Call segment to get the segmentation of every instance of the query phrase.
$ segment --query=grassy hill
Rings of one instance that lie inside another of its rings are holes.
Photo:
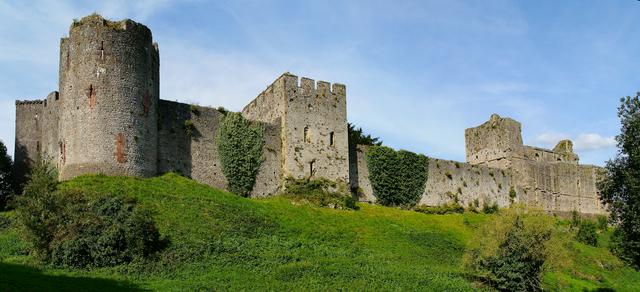
[[[465,275],[461,267],[462,256],[475,227],[492,216],[479,214],[431,215],[377,206],[361,205],[358,211],[328,209],[297,205],[284,198],[246,199],[203,185],[173,174],[168,174],[160,177],[147,179],[123,177],[85,176],[63,183],[61,188],[77,188],[130,196],[153,210],[162,235],[170,240],[170,245],[154,260],[115,267],[90,270],[64,270],[39,265],[28,254],[28,245],[20,239],[12,222],[13,212],[0,213],[0,290],[147,290],[194,290],[198,289],[235,290],[332,290],[344,288],[351,290],[420,290],[449,291],[483,289]],[[545,274],[545,286],[550,289],[575,290],[610,288],[620,291],[632,291],[640,286],[640,273],[624,266],[607,251],[608,234],[602,234],[598,249],[575,242],[571,251],[575,261],[565,270]]]

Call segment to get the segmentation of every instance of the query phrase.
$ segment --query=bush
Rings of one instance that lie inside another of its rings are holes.
[[[229,112],[224,116],[218,130],[217,137],[217,144],[221,162],[222,170],[228,182],[229,191],[242,196],[248,196],[252,191],[258,171],[262,162],[262,150],[264,143],[263,136],[264,128],[258,123],[249,121],[243,118],[241,114]]]
[[[366,153],[366,159],[368,167],[370,179],[374,194],[381,205],[392,206],[410,207],[415,205],[420,198],[424,190],[427,179],[428,172],[428,157],[403,150],[397,151],[384,146],[371,146]]]
[[[601,215],[597,216],[597,228],[602,231],[607,231],[608,229],[608,217],[605,215]]]
[[[298,179],[288,178],[285,183],[285,191],[283,195],[293,199],[298,202],[306,203],[320,207],[327,207],[337,209],[352,209],[357,210],[356,199],[347,190],[346,186],[323,178],[317,179]]]
[[[579,226],[581,221],[582,221],[582,218],[580,214],[577,210],[573,210],[571,213],[571,217],[570,224],[571,229],[573,229]]]
[[[430,214],[435,214],[442,215],[446,214],[463,213],[465,209],[456,202],[451,202],[444,205],[438,206],[419,206],[413,209],[416,211],[421,213]]]
[[[34,170],[31,179],[25,188],[25,193],[17,199],[17,221],[26,240],[33,245],[32,251],[36,258],[60,267],[96,267],[111,266],[129,262],[150,255],[162,247],[159,233],[149,212],[137,206],[136,201],[106,194],[87,194],[79,191],[67,190],[56,190],[56,183],[51,174],[51,167],[41,165]]]
[[[498,204],[496,202],[492,203],[488,202],[489,201],[484,201],[483,204],[482,212],[486,214],[493,214],[498,212],[499,210]]]
[[[576,234],[576,238],[578,241],[591,246],[597,246],[597,238],[598,238],[596,229],[596,225],[594,222],[587,220],[582,220],[578,226],[578,230]]]
[[[622,228],[618,227],[614,229],[614,230],[610,240],[609,248],[611,252],[622,260],[628,263],[634,263],[634,260],[640,258],[640,244],[636,241],[628,240],[626,231],[625,233]]]
[[[14,193],[13,163],[11,157],[7,153],[6,147],[2,141],[0,141],[0,211],[5,209],[6,205],[12,197]]]
[[[554,218],[539,211],[526,210],[522,207],[518,206],[504,210],[491,220],[482,225],[476,232],[464,260],[465,268],[474,275],[499,290],[516,291],[525,291],[540,290],[542,276],[546,270],[568,264],[569,260],[568,254],[566,249],[567,241],[556,228]]]

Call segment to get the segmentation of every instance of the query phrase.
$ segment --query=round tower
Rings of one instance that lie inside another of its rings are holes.
[[[61,179],[71,178],[84,173],[102,173],[112,175],[152,176],[157,173],[157,129],[158,117],[157,112],[159,97],[159,57],[157,45],[152,43],[152,32],[145,26],[130,20],[113,22],[94,14],[72,23],[68,38],[61,39],[60,66],[60,128],[59,135],[60,175]]]

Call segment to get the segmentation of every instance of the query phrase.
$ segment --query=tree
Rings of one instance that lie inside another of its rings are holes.
[[[374,146],[372,145],[381,146],[383,142],[377,137],[373,137],[369,134],[365,135],[360,127],[356,128],[354,124],[348,123],[348,139],[349,145],[354,147],[357,145],[367,145]]]
[[[618,223],[620,240],[615,242],[619,245],[612,248],[620,257],[640,269],[640,92],[633,97],[622,98],[620,107],[618,109],[618,115],[621,121],[621,132],[616,138],[619,152],[616,158],[607,162],[605,167],[606,171],[605,177],[598,185],[601,192],[601,201],[608,205],[611,215],[611,220]]]
[[[3,210],[5,208],[6,204],[13,194],[14,192],[13,176],[12,171],[13,165],[11,157],[7,153],[6,147],[2,141],[0,141],[0,210]]]

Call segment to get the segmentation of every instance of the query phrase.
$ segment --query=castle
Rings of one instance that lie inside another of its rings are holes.
[[[217,109],[161,100],[159,96],[159,50],[148,27],[130,20],[112,22],[94,14],[72,23],[68,37],[60,41],[59,91],[52,92],[44,100],[16,101],[16,139],[15,162],[17,175],[25,178],[37,157],[49,157],[57,167],[62,180],[88,173],[148,177],[173,170],[208,185],[225,189],[227,182],[221,168],[216,142],[216,132],[224,114]],[[589,214],[604,213],[596,189],[598,167],[579,165],[570,141],[563,141],[553,150],[524,146],[522,142],[520,124],[513,120],[494,115],[484,125],[465,130],[467,163],[430,159],[427,183],[419,205],[437,205],[449,202],[453,193],[463,205],[475,201],[496,203],[502,207],[517,202],[557,212],[577,211]],[[263,160],[250,196],[257,197],[272,195],[282,190],[285,178],[324,178],[362,189],[362,201],[375,201],[364,156],[367,146],[348,147],[345,85],[296,77],[286,72],[278,78],[242,110],[243,117],[264,124]],[[188,122],[192,130],[184,131]]]

